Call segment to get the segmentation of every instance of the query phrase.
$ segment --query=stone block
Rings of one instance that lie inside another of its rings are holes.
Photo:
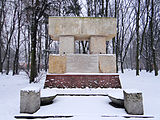
[[[137,91],[133,90],[125,90],[123,91],[124,95],[124,105],[125,109],[128,114],[138,115],[142,115],[144,114],[143,107],[143,101],[142,92]]]
[[[67,72],[66,71],[66,56],[64,55],[49,55],[49,68],[48,72],[50,73],[54,73],[59,74]]]
[[[90,54],[105,54],[106,52],[106,38],[104,37],[100,37],[92,36],[90,39]]]
[[[111,54],[100,54],[98,58],[99,60],[99,72],[102,73],[116,73],[116,56],[113,54],[109,55]]]
[[[76,36],[75,37],[75,39],[81,39],[85,40],[91,38],[89,37],[93,35],[98,36],[102,36],[107,37],[105,38],[109,40],[112,39],[116,34],[116,23],[117,23],[115,18],[109,18],[105,17],[99,18],[101,17],[94,18],[96,17],[49,17],[49,34],[53,40],[59,40],[59,36],[70,35]]]
[[[74,36],[60,36],[59,39],[59,53],[60,55],[65,54],[74,54]]]
[[[75,54],[73,55],[67,55],[66,70],[66,72],[71,73],[97,73],[99,72],[98,63],[98,55],[94,55],[80,54]]]
[[[40,109],[40,89],[34,88],[26,88],[20,91],[20,113],[28,113],[30,114],[34,113]]]

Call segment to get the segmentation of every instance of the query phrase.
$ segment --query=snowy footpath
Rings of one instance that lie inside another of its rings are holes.
[[[45,106],[41,106],[40,110],[35,113],[34,115],[62,115],[66,116],[70,115],[75,117],[67,118],[47,118],[47,120],[103,120],[122,120],[127,119],[129,118],[120,117],[123,116],[127,116],[127,115],[124,109],[120,108],[116,108],[112,106],[109,104],[110,100],[107,96],[57,96],[54,100],[53,104],[52,104]],[[160,120],[160,75],[156,77],[155,77],[153,73],[147,73],[144,71],[141,72],[139,77],[135,76],[135,71],[127,70],[126,70],[124,74],[120,74],[120,78],[123,90],[124,89],[137,89],[143,92],[144,114],[145,115],[151,115],[155,117],[153,118],[130,118],[128,119],[130,120]],[[29,82],[28,77],[24,74],[26,73],[22,73],[19,75],[14,76],[10,75],[0,75],[0,120],[15,120],[14,116],[19,115],[20,107],[20,90],[28,86],[29,86]],[[117,91],[114,89],[91,89],[88,88],[84,89],[55,89],[49,90],[51,95],[54,90],[56,93],[81,94],[106,94],[113,91]],[[33,85],[35,86],[39,86],[43,87],[43,84],[45,77],[40,81],[41,82]],[[113,116],[111,117],[105,117],[107,116]],[[23,114],[21,115],[25,115],[27,114]]]

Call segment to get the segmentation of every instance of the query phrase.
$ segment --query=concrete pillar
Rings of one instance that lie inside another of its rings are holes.
[[[60,55],[65,54],[74,54],[74,36],[60,36],[59,39],[59,53]]]
[[[105,37],[91,36],[90,41],[90,54],[106,54],[106,38]]]

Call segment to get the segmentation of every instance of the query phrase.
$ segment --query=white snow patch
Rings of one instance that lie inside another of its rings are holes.
[[[33,91],[36,93],[40,92],[40,88],[38,87],[30,86],[28,86],[20,90],[28,92]]]
[[[109,92],[108,91],[108,95],[117,99],[124,99],[123,90],[124,89],[120,89],[118,90],[113,90]]]
[[[142,93],[142,91],[135,89],[125,89],[124,91],[129,94],[130,93]]]
[[[57,94],[56,91],[55,91],[51,89],[47,88],[48,89],[42,89],[41,92],[41,97],[45,97],[54,96]]]

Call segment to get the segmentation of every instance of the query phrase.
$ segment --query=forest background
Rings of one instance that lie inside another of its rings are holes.
[[[48,65],[49,54],[58,54],[59,43],[51,39],[48,34],[48,16],[56,16],[87,17],[113,17],[117,18],[117,35],[110,42],[106,42],[106,54],[116,54],[116,58],[117,72],[120,71],[123,73],[125,69],[136,69],[136,75],[139,75],[140,70],[146,70],[146,72],[150,72],[154,71],[156,77],[160,68],[160,4],[160,0],[1,0],[0,3],[0,72],[8,75],[10,71],[13,71],[13,75],[18,74],[22,69],[29,75],[30,79],[30,83],[35,81],[35,77],[44,70],[47,71]],[[89,50],[89,43],[86,41],[75,41],[75,50],[77,54],[87,54]]]

